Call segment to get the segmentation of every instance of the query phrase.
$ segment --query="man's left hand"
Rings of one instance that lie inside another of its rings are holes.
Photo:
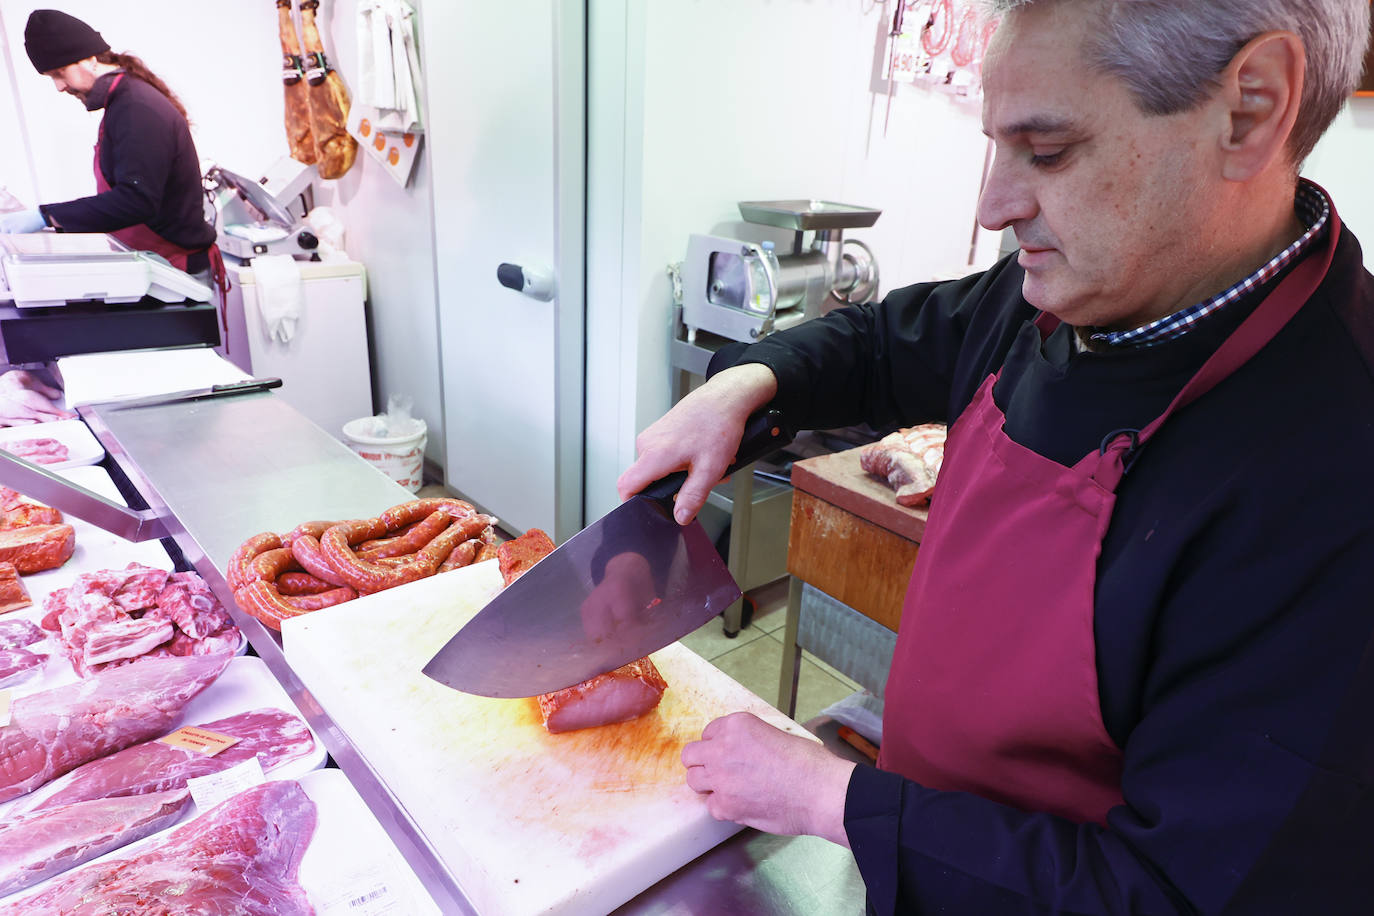
[[[22,234],[35,233],[47,228],[47,222],[39,210],[24,210],[0,215],[0,233],[7,234]]]
[[[717,820],[729,820],[778,835],[815,835],[849,847],[843,819],[849,781],[855,764],[837,757],[813,740],[785,733],[749,713],[738,712],[716,719],[707,725],[700,740],[687,745],[680,756],[687,769],[687,783],[693,790],[707,795],[708,810]]]

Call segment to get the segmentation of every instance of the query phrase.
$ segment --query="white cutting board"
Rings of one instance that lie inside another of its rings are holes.
[[[318,701],[373,766],[434,847],[478,912],[485,914],[605,914],[741,829],[710,817],[703,799],[686,786],[679,751],[714,717],[745,709],[800,735],[804,730],[679,643],[651,656],[670,686],[657,710],[632,722],[552,736],[543,728],[533,699],[499,700],[458,693],[428,678],[420,671],[438,649],[502,587],[496,561],[489,561],[285,621],[283,635],[286,657]]]

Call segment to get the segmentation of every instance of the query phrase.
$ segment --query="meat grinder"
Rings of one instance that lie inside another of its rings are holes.
[[[759,243],[698,234],[689,236],[687,255],[680,268],[682,320],[692,341],[698,329],[746,343],[818,316],[839,305],[863,302],[877,292],[879,280],[878,262],[869,247],[856,239],[842,237],[843,230],[873,226],[881,210],[815,200],[740,201],[738,208],[747,223],[794,230],[791,253],[775,254],[771,241]],[[810,247],[804,246],[804,233],[815,231]]]

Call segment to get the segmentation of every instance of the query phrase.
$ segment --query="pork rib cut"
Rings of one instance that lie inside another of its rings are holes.
[[[298,881],[299,867],[317,823],[316,807],[296,781],[274,781],[246,790],[172,832],[136,856],[89,864],[56,879],[44,890],[0,907],[0,916],[106,916],[110,914],[156,913],[160,916],[202,916],[206,914],[241,914],[245,916],[313,916],[314,911]]]
[[[173,825],[190,804],[189,790],[182,789],[139,796],[89,800],[12,818],[0,824],[0,897],[18,891]]]
[[[187,702],[217,678],[232,657],[232,652],[213,655],[145,659],[123,666],[104,670],[79,682],[21,697],[12,704],[10,724],[0,730],[0,802],[18,797],[86,762],[165,733]]]

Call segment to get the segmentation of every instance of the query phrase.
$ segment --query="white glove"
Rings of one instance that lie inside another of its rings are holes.
[[[35,233],[47,228],[47,222],[39,210],[24,210],[0,215],[0,233],[9,234],[22,234]]]
[[[0,426],[24,425],[74,417],[74,414],[59,407],[53,402],[61,398],[62,392],[43,383],[26,371],[15,370],[0,375]]]

